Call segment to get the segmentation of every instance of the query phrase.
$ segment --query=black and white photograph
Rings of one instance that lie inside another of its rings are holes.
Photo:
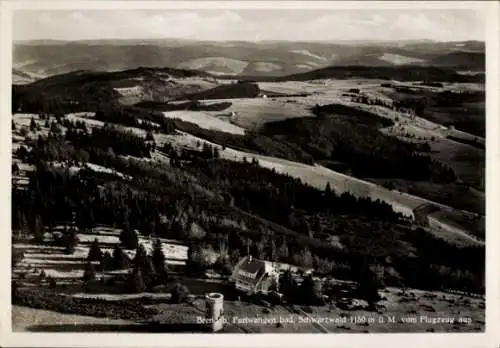
[[[487,212],[488,160],[498,160],[497,149],[490,153],[490,130],[486,118],[499,115],[486,101],[490,72],[488,44],[488,12],[499,8],[489,2],[476,2],[469,7],[447,6],[370,6],[332,7],[327,0],[310,8],[269,2],[264,6],[232,6],[230,2],[184,2],[185,7],[162,5],[126,7],[115,1],[100,9],[97,2],[85,7],[11,8],[11,36],[1,56],[9,56],[8,107],[3,116],[2,136],[11,146],[5,178],[10,209],[3,222],[9,262],[9,320],[12,333],[81,333],[146,334],[199,334],[202,338],[222,334],[418,334],[485,334],[487,325],[488,292],[486,239],[492,233]]]

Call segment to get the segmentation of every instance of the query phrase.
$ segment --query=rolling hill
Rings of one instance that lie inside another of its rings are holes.
[[[100,105],[118,102],[125,104],[133,104],[143,101],[163,101],[177,97],[181,95],[194,93],[215,87],[209,74],[201,71],[164,68],[139,68],[115,72],[79,71],[48,77],[29,84],[13,86],[13,110],[23,109],[27,111],[37,109],[43,105],[50,109],[54,108],[70,112],[93,110]]]
[[[216,42],[173,40],[104,40],[102,41],[79,41],[75,42],[49,41],[18,42],[14,44],[13,55],[14,67],[19,71],[35,76],[44,77],[66,73],[78,70],[115,71],[135,69],[141,67],[169,67],[181,69],[200,70],[214,74],[257,76],[281,76],[301,73],[330,66],[398,66],[404,64],[413,64],[454,68],[458,66],[463,70],[484,70],[484,43],[476,42],[449,43],[431,42],[332,43],[328,42]]]
[[[452,67],[458,70],[485,71],[485,54],[480,52],[472,52],[458,51],[438,56],[430,60],[430,64],[434,66],[441,66]]]
[[[12,71],[12,80],[13,84],[27,84],[35,81],[35,78],[31,75],[25,72],[15,68],[13,68]]]
[[[330,66],[295,74],[278,76],[252,75],[223,75],[209,73],[201,70],[143,67],[127,70],[110,72],[100,71],[80,70],[48,77],[31,83],[15,84],[13,90],[13,111],[23,109],[27,112],[40,108],[40,104],[48,105],[52,103],[65,106],[62,108],[67,112],[89,111],[103,103],[118,102],[125,105],[131,105],[146,101],[162,103],[175,100],[189,99],[194,100],[203,99],[254,98],[261,92],[257,86],[247,82],[269,82],[304,81],[322,79],[380,79],[384,80],[442,82],[484,82],[484,75],[462,75],[451,69],[413,65],[379,66],[375,65],[369,66]],[[20,72],[16,76],[25,77],[31,75]],[[237,81],[246,83],[228,84]]]

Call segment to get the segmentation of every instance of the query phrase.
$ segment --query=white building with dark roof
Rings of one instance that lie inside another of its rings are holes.
[[[230,279],[234,284],[236,289],[249,294],[262,293],[267,293],[278,280],[279,276],[279,271],[272,262],[255,259],[250,256],[248,256],[241,259],[235,267],[231,276]]]

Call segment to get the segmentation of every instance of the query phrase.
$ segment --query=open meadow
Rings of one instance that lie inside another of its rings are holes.
[[[231,106],[221,112],[211,112],[212,115],[221,116],[227,119],[228,122],[249,130],[256,129],[267,122],[278,121],[290,118],[310,117],[311,113],[308,107],[297,103],[293,98],[258,98],[252,99],[248,98],[242,99],[231,99]]]
[[[87,326],[87,329],[106,325],[113,326],[126,326],[134,325],[133,321],[105,318],[100,318],[89,316],[67,314],[63,314],[58,312],[13,305],[12,310],[12,328],[13,332],[35,332],[39,331],[68,332],[78,331],[79,326]],[[66,329],[57,329],[58,325],[60,327],[66,327]],[[53,329],[49,330],[51,326]]]
[[[14,242],[13,246],[15,250],[23,255],[13,270],[13,279],[18,279],[34,286],[39,283],[39,277],[42,272],[57,284],[66,286],[65,293],[70,287],[81,292],[81,283],[91,244],[96,240],[100,246],[101,251],[112,255],[115,248],[120,245],[119,231],[112,228],[98,227],[91,233],[77,233],[78,242],[72,253],[68,253],[63,247],[50,245],[50,241],[52,237],[50,233],[46,233],[46,244],[41,244],[33,242]],[[187,253],[188,247],[177,242],[162,239],[162,249],[165,256],[167,265],[176,266],[184,266],[187,259]],[[149,254],[152,249],[153,241],[147,238],[140,237],[139,242]],[[124,249],[125,254],[132,260],[137,250],[130,250]],[[121,273],[116,271],[102,272],[102,276],[107,277]],[[123,270],[122,274],[126,274],[129,270]],[[58,231],[57,226],[53,231]]]

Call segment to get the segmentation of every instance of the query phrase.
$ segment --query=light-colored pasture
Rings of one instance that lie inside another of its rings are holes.
[[[171,111],[169,112],[164,112],[165,117],[174,119],[178,119],[196,124],[202,128],[220,131],[234,134],[243,135],[246,131],[242,128],[218,118],[212,113],[205,112],[201,111]]]
[[[301,105],[292,101],[287,102],[293,98],[255,98],[253,99],[230,99],[232,105],[228,108],[221,112],[207,112],[215,116],[225,116],[229,118],[230,122],[245,129],[250,129],[257,128],[267,122],[280,121],[285,119],[312,116],[308,106]],[[219,100],[222,102],[228,100]]]
[[[99,299],[105,301],[117,301],[126,300],[147,298],[154,299],[162,299],[167,300],[171,298],[170,293],[151,293],[145,292],[137,294],[99,294],[80,292],[71,295],[76,298],[95,299]],[[122,272],[122,274],[126,274],[126,272]]]
[[[294,49],[296,50],[291,50],[290,52],[304,55],[315,59],[323,62],[327,61],[327,58],[323,56],[318,55],[310,52],[309,50],[305,49]],[[328,59],[332,58],[333,57],[328,57]]]
[[[295,81],[273,82],[259,82],[259,86],[262,90],[280,93],[291,94],[312,93],[310,97],[322,95],[327,97],[329,96],[340,95],[351,88],[367,88],[379,86],[384,81],[380,80],[352,79],[345,80],[323,79],[320,79],[312,81]]]
[[[88,127],[93,128],[102,128],[105,123],[101,121],[94,119],[91,117],[84,116],[80,114],[67,114],[66,117],[73,121],[81,121],[85,123]],[[144,129],[133,127],[128,127],[117,125],[118,128],[124,131],[130,131],[137,136],[144,137],[148,134]],[[156,144],[161,147],[165,143],[169,136],[161,133],[153,134]],[[134,157],[132,156],[123,156],[126,157]]]
[[[256,62],[254,63],[255,69],[256,71],[265,72],[272,72],[272,71],[281,69],[281,65],[270,62]]]
[[[105,122],[98,120],[92,118],[92,116],[87,116],[82,114],[67,114],[66,117],[73,121],[81,121],[85,123],[88,127],[93,128],[100,128],[104,127]],[[140,137],[144,137],[147,135],[147,131],[143,129],[135,127],[127,127],[119,125],[116,125],[119,130],[126,131],[130,131],[135,135]],[[165,134],[159,133],[153,134],[155,141],[158,146],[162,146],[165,142],[165,139],[169,137]]]
[[[390,63],[396,65],[401,65],[422,62],[423,60],[418,58],[399,55],[397,54],[384,53],[380,58],[382,60]]]
[[[174,261],[180,261],[185,262],[187,258],[188,247],[186,246],[171,242],[165,239],[160,239],[162,245],[162,249],[167,259],[167,263],[170,263]],[[81,243],[92,243],[96,239],[100,243],[108,245],[111,244],[119,244],[120,240],[119,235],[106,235],[94,234],[78,233],[77,235]],[[151,253],[153,249],[154,239],[150,239],[146,237],[139,236],[139,243],[143,246],[147,253]],[[135,256],[135,250],[124,250],[130,258]],[[102,252],[108,251],[112,254],[112,249],[101,248]],[[84,256],[88,255],[88,249]],[[174,263],[178,264],[180,263],[176,262]]]
[[[34,119],[36,121],[40,121],[40,119],[38,114],[23,113],[15,113],[13,116],[13,120],[17,127],[18,126],[24,126],[29,127],[30,123],[31,123],[31,119]]]
[[[92,325],[130,325],[135,323],[130,321],[107,318],[68,314],[45,310],[13,305],[12,308],[12,332],[31,332],[33,327],[58,325],[65,326]]]
[[[120,240],[119,236],[106,235],[88,234],[78,233],[77,236],[80,242],[86,243],[90,243],[96,240],[100,243],[113,244],[119,244]]]
[[[63,247],[17,242],[13,243],[13,247],[19,250],[23,251],[23,258],[13,269],[13,273],[18,276],[23,272],[25,279],[36,279],[43,269],[45,274],[55,279],[58,283],[72,281],[79,279],[83,276],[83,272],[91,243],[96,239],[101,244],[100,248],[103,253],[107,252],[113,254],[114,246],[120,243],[117,229],[113,231],[108,229],[106,234],[77,233],[79,242],[72,254],[67,254]],[[166,258],[166,265],[185,265],[188,255],[188,247],[166,239],[160,239],[162,243],[162,249]],[[153,247],[153,240],[140,236],[139,243],[143,245],[148,254],[151,254]],[[123,250],[130,259],[134,258],[136,250]],[[103,227],[97,227],[97,231],[105,229]]]
[[[481,149],[446,138],[446,133],[439,129],[433,130],[427,129],[410,124],[401,122],[395,126],[380,130],[386,134],[396,136],[401,139],[409,141],[416,141],[418,142],[427,141],[431,147],[432,153],[429,155],[434,159],[450,166],[463,181],[479,183],[480,187],[484,185],[484,177],[485,151]]]
[[[120,94],[119,100],[120,104],[125,105],[133,105],[142,101],[147,100],[153,99],[151,92],[147,91],[144,87],[140,85],[135,86],[131,87],[113,88]]]
[[[86,167],[87,167],[93,171],[98,172],[106,173],[109,174],[113,174],[121,177],[124,178],[125,176],[123,173],[116,171],[110,168],[109,168],[99,165],[91,163],[86,163]]]
[[[184,69],[188,69],[201,70],[209,68],[216,71],[223,70],[225,73],[238,74],[242,73],[249,63],[245,61],[233,59],[225,57],[203,57],[189,60],[182,63],[178,65],[178,68]]]

